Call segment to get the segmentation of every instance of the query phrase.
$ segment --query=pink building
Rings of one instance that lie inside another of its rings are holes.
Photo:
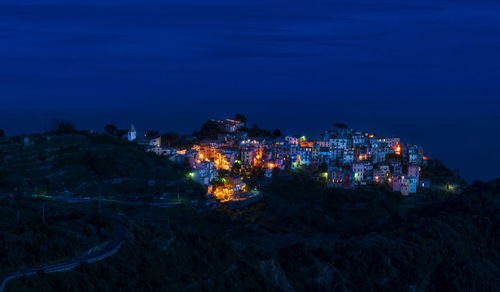
[[[408,166],[408,177],[412,178],[416,178],[417,182],[418,185],[419,181],[420,167],[417,165],[416,165],[413,164]]]
[[[382,183],[384,181],[385,177],[384,172],[380,169],[374,169],[373,172],[373,181],[376,183]]]
[[[285,139],[288,143],[294,145],[298,145],[300,141],[300,137],[294,136],[286,136]]]
[[[393,177],[392,185],[393,191],[400,191],[403,195],[407,196],[410,192],[410,179],[407,177],[403,175],[397,175]]]
[[[327,141],[319,141],[315,142],[320,146],[318,147],[330,147],[330,142],[329,140]]]

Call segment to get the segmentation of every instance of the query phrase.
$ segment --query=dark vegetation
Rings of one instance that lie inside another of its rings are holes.
[[[117,130],[118,130],[117,126],[116,126],[112,124],[107,124],[109,125],[106,125],[104,129],[105,129],[105,132],[109,134],[114,135]]]
[[[257,124],[253,124],[253,126],[249,128],[248,128],[245,126],[241,127],[238,131],[247,133],[248,137],[255,138],[261,138],[272,137],[273,135],[270,131],[263,129],[260,128]]]
[[[101,244],[113,237],[113,220],[106,216],[98,213],[95,205],[65,205],[54,202],[44,202],[45,221],[42,220],[42,201],[26,198],[21,200],[12,200],[4,199],[0,201],[0,215],[2,219],[0,223],[0,274],[16,271],[23,268],[27,268],[75,257],[82,252]]]
[[[4,138],[0,139],[0,192],[11,192],[18,187],[30,191],[42,188],[49,193],[56,193],[66,190],[91,196],[102,193],[106,196],[114,196],[118,198],[125,196],[159,195],[165,193],[189,192],[199,194],[204,193],[200,186],[187,179],[185,175],[189,171],[184,166],[172,163],[167,159],[151,153],[146,153],[142,147],[134,143],[104,134],[75,133],[58,135],[38,135],[30,136],[33,145],[25,145],[21,137]]]
[[[175,133],[166,133],[161,135],[161,140],[162,146],[167,147],[176,146],[180,144],[180,140],[179,134]]]
[[[439,160],[435,159],[427,159],[421,169],[421,175],[422,177],[430,179],[432,185],[441,185],[456,184],[463,187],[463,186],[467,185],[466,181],[459,175],[458,169],[453,170],[453,171],[446,167],[444,163]]]
[[[278,129],[274,129],[272,132],[272,137],[275,139],[279,138],[283,136],[280,130]]]
[[[239,121],[243,123],[246,123],[247,121],[247,119],[245,115],[240,113],[236,113],[234,116],[234,120]]]
[[[148,130],[145,135],[145,139],[152,139],[160,135],[158,131],[154,130]]]
[[[74,124],[70,121],[66,120],[59,120],[55,119],[50,122],[50,126],[49,133],[52,134],[65,134],[76,133],[77,131]]]
[[[272,132],[268,130],[260,128],[257,124],[253,124],[250,128],[247,124],[247,119],[244,115],[240,114],[235,114],[234,120],[240,121],[246,123],[237,130],[241,133],[245,133],[251,138],[277,138],[282,136],[280,129],[274,129]],[[227,134],[215,121],[207,120],[202,126],[199,131],[194,131],[193,134],[197,139],[202,140],[208,139],[211,140],[217,139],[219,134]]]
[[[336,128],[344,129],[348,129],[348,126],[346,124],[342,123],[335,123],[332,125]]]
[[[29,290],[39,286],[41,290],[87,291],[93,287],[102,291],[128,290],[133,291],[280,291],[386,291],[498,291],[500,287],[499,251],[500,213],[500,180],[489,183],[475,183],[460,195],[448,195],[445,200],[421,203],[411,208],[407,199],[381,188],[368,188],[362,191],[326,190],[301,175],[291,177],[282,175],[272,183],[264,193],[264,199],[258,203],[241,210],[234,210],[224,207],[212,212],[197,212],[190,207],[162,210],[128,211],[130,233],[125,247],[115,256],[101,263],[85,266],[72,273],[43,275],[12,283],[12,291]]]
[[[127,134],[128,131],[124,129],[118,129],[118,127],[116,125],[112,124],[108,124],[104,127],[105,133],[118,137],[122,137]]]
[[[204,123],[199,131],[194,131],[193,134],[197,139],[201,140],[210,139],[208,140],[213,140],[217,139],[218,135],[221,134],[225,133],[217,123],[213,121],[209,120]]]

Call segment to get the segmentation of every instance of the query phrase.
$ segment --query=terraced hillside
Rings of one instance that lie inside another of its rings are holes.
[[[25,190],[43,189],[50,193],[56,193],[68,190],[72,192],[90,195],[100,192],[106,195],[121,195],[139,197],[184,191],[190,193],[200,192],[200,187],[185,178],[188,170],[154,154],[145,153],[141,146],[106,135],[84,133],[80,134],[52,135],[39,135],[29,136],[29,143],[25,142],[25,137],[0,138],[0,191],[9,192],[19,187]]]

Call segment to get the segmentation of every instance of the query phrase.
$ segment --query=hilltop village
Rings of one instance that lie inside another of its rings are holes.
[[[256,177],[270,179],[278,173],[306,168],[318,174],[317,179],[328,187],[335,188],[353,189],[372,184],[387,185],[394,191],[407,195],[416,193],[420,188],[430,188],[430,182],[420,176],[421,166],[427,159],[423,154],[423,148],[417,145],[403,143],[399,137],[382,137],[371,133],[353,130],[343,124],[335,124],[333,129],[326,131],[315,139],[299,135],[282,135],[278,129],[272,132],[259,129],[255,126],[249,129],[245,125],[246,120],[226,119],[222,120],[210,120],[202,127],[206,129],[212,127],[209,135],[185,137],[189,142],[175,146],[162,140],[165,136],[156,135],[148,137],[143,142],[147,151],[166,156],[172,161],[187,164],[193,171],[188,175],[195,181],[207,187],[208,193],[220,201],[244,200],[253,194],[245,181],[249,178]],[[137,139],[136,129],[132,126],[127,135],[130,142]]]

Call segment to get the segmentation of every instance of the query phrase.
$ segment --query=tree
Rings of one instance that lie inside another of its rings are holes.
[[[63,120],[53,119],[50,124],[50,133],[55,134],[64,134],[75,133],[76,131],[75,125],[70,121],[68,120]]]
[[[247,133],[249,137],[261,137],[263,138],[272,136],[272,133],[267,130],[259,128],[260,127],[256,124],[253,124],[252,128],[240,128],[240,131],[243,131]]]
[[[217,139],[219,134],[225,133],[216,122],[209,120],[202,125],[200,131],[196,131],[192,134],[195,136],[199,139],[201,140],[206,139]]]
[[[115,134],[117,137],[121,137],[125,135],[126,133],[127,135],[127,131],[122,129],[118,129],[120,130],[117,130]]]
[[[231,169],[232,173],[237,174],[239,174],[241,170],[241,163],[239,162],[234,162],[234,163]]]
[[[161,136],[161,142],[163,146],[167,146],[169,147],[178,143],[180,139],[179,138],[179,134],[177,133],[166,133]]]
[[[243,123],[246,123],[247,121],[247,120],[246,116],[240,113],[236,113],[234,116],[234,120],[239,121]]]
[[[272,131],[272,135],[274,139],[281,137],[282,135],[281,131],[279,129],[275,129]]]
[[[349,127],[345,124],[341,123],[334,123],[334,127],[343,129],[347,129]]]
[[[4,137],[5,135],[4,130],[2,129],[0,129],[0,137]]]
[[[154,130],[150,130],[146,132],[145,137],[147,139],[152,139],[158,136],[159,134],[159,132]]]
[[[117,127],[115,125],[111,124],[107,124],[104,128],[106,133],[110,134],[111,135],[115,135],[116,131],[117,131]]]

